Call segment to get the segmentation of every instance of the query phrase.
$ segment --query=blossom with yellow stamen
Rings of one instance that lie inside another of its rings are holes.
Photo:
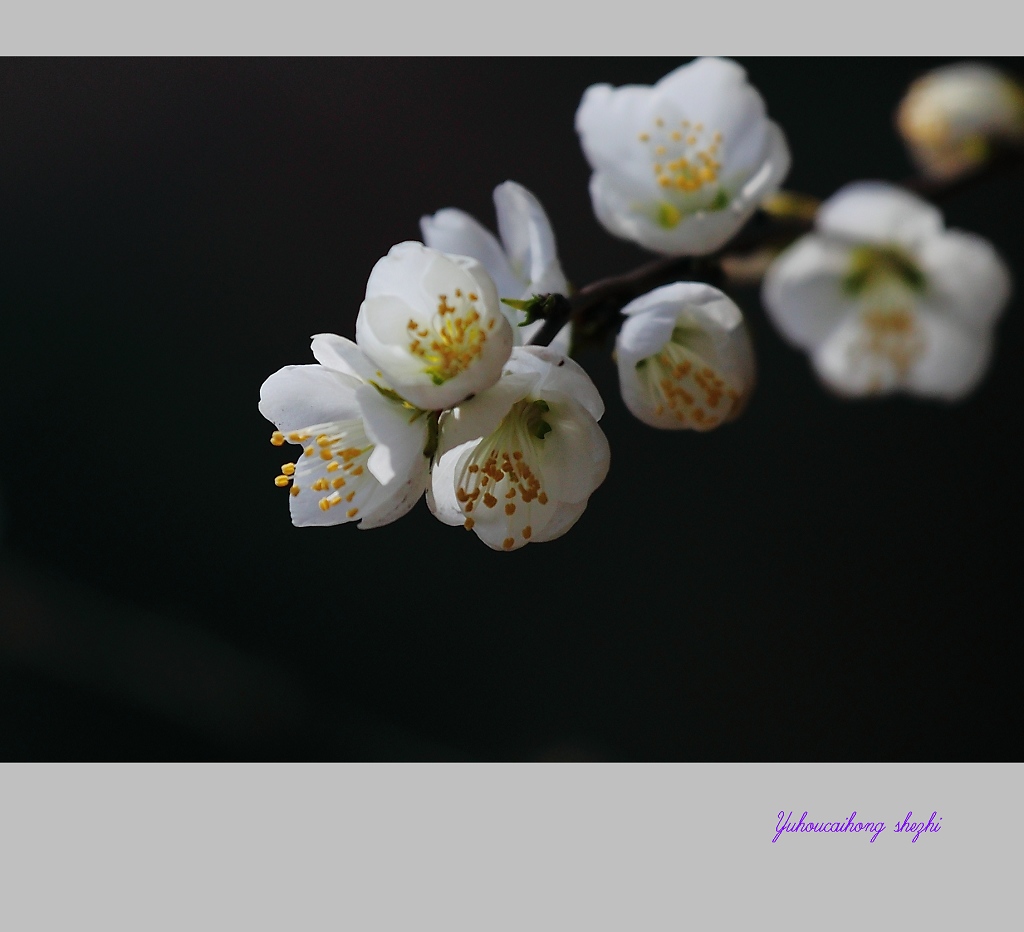
[[[445,415],[441,422],[441,439],[427,500],[432,511],[443,522],[469,529],[494,550],[514,550],[531,543],[551,540],[567,532],[582,515],[591,494],[604,481],[611,458],[608,443],[597,422],[605,410],[599,394],[582,367],[549,347],[515,347],[498,383]]]
[[[846,396],[875,395],[900,391],[952,401],[967,395],[983,377],[991,355],[993,328],[1010,295],[1010,277],[1007,267],[991,244],[975,234],[946,229],[939,209],[906,190],[884,182],[857,182],[844,187],[819,207],[814,232],[799,239],[773,262],[764,279],[762,297],[766,312],[789,342],[807,351],[821,380],[836,392]]]
[[[755,380],[754,352],[741,311],[725,294],[709,285],[682,282],[662,286],[629,303],[623,310],[626,319],[616,339],[616,358],[622,395],[627,407],[641,421],[656,428],[710,430],[737,416],[747,401]]]
[[[513,343],[510,324],[502,312],[495,286],[482,265],[473,258],[442,253],[415,241],[398,244],[373,267],[356,323],[356,343],[382,372],[394,391],[423,410],[439,410],[450,407],[496,383]]]
[[[290,490],[289,501],[292,520],[296,526],[333,525],[358,520],[361,529],[383,526],[406,514],[423,494],[429,478],[431,427],[430,414],[402,400],[383,379],[382,375],[351,341],[329,333],[314,336],[311,347],[319,365],[287,366],[270,376],[261,387],[259,410],[278,427],[271,436],[272,445],[299,444],[304,449],[295,461],[283,464],[274,484]]]
[[[727,243],[766,198],[777,191],[789,169],[790,155],[781,129],[767,117],[762,96],[747,82],[745,70],[730,59],[700,58],[673,71],[652,86],[628,85],[616,89],[604,83],[587,88],[576,114],[576,126],[583,150],[594,172],[589,183],[595,215],[610,233],[665,255],[703,255]]]

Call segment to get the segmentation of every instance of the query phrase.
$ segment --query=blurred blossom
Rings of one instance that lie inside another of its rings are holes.
[[[576,114],[576,127],[585,154],[594,171],[589,186],[596,216],[610,233],[665,255],[700,255],[712,252],[730,239],[753,213],[762,200],[777,190],[790,166],[789,150],[781,129],[767,118],[763,98],[747,81],[744,69],[728,59],[702,58],[678,68],[652,86],[628,85],[616,89],[605,83],[587,88]]]
[[[276,484],[289,490],[291,518],[296,526],[334,525],[359,520],[361,529],[383,526],[405,515],[422,495],[429,479],[429,459],[425,454],[431,434],[431,416],[399,398],[353,342],[332,334],[315,335],[311,347],[319,365],[287,366],[268,378],[261,387],[259,411],[277,426],[271,440],[274,445],[300,444],[304,450],[295,462],[284,463]]]
[[[995,68],[981,63],[961,62],[935,69],[913,82],[897,110],[896,123],[915,161],[924,173],[940,179],[948,179],[976,168],[990,156],[994,144],[1024,145],[1024,91],[1019,84]]]
[[[493,195],[500,241],[469,214],[455,208],[445,208],[430,216],[421,217],[420,225],[426,246],[449,254],[469,256],[480,262],[495,283],[499,298],[527,299],[535,295],[553,293],[568,295],[569,287],[558,259],[555,238],[550,222],[541,204],[531,192],[515,182],[507,181],[495,188]],[[543,320],[519,327],[527,317],[524,312],[502,305],[502,310],[512,325],[515,345],[527,344],[543,325]],[[550,345],[562,351],[568,349],[569,329],[567,325]]]
[[[656,428],[710,430],[739,415],[754,385],[755,367],[753,348],[740,309],[722,292],[706,284],[681,282],[660,287],[631,302],[622,311],[627,317],[616,339],[616,359],[623,398],[630,411],[643,422]]]
[[[448,408],[497,382],[514,340],[509,322],[503,314],[494,283],[481,264],[471,257],[448,255],[417,242],[406,242],[396,245],[373,267],[356,321],[356,342],[400,396],[419,408],[432,411]]]
[[[498,383],[445,415],[441,422],[441,442],[427,501],[434,515],[445,523],[471,529],[494,550],[514,550],[531,543],[551,540],[565,534],[580,518],[591,495],[606,477],[610,460],[609,444],[597,422],[604,412],[603,401],[589,377],[579,365],[548,347],[515,347]]]
[[[808,351],[820,378],[837,392],[852,396],[900,391],[954,401],[970,392],[983,376],[991,354],[993,325],[1010,297],[1010,273],[990,243],[975,234],[946,229],[938,209],[904,189],[880,182],[857,182],[844,187],[820,207],[814,233],[806,235],[782,253],[769,270],[763,285],[763,302],[771,319],[790,342]]]

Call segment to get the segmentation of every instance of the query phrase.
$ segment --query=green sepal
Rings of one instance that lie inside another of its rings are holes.
[[[545,320],[553,314],[562,302],[568,301],[562,294],[545,294],[543,295],[534,295],[528,299],[516,299],[502,298],[501,302],[519,311],[525,313],[526,317],[518,326],[527,326],[540,320]]]

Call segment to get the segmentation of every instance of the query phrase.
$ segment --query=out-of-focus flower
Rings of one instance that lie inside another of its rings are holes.
[[[448,255],[414,241],[398,244],[373,267],[356,321],[356,342],[400,396],[422,410],[444,410],[495,383],[508,357],[513,343],[511,328],[501,309],[494,283],[480,263],[469,257]]]
[[[946,229],[938,209],[900,187],[878,182],[857,182],[843,188],[819,208],[815,232],[804,236],[781,254],[766,275],[762,294],[766,311],[786,338],[809,352],[819,376],[838,393],[852,396],[901,391],[953,400],[966,395],[982,377],[991,354],[993,325],[1010,295],[1010,273],[990,243],[975,234]]]
[[[495,188],[493,193],[500,241],[469,214],[454,208],[446,208],[421,218],[420,225],[426,246],[449,254],[470,256],[481,263],[495,283],[499,297],[519,300],[550,293],[568,295],[569,286],[558,259],[555,239],[550,222],[541,204],[531,192],[515,182],[507,181]],[[515,345],[526,345],[543,325],[542,321],[524,325],[525,313],[502,304],[502,309],[512,325]],[[568,345],[569,330],[565,328],[550,345],[563,351]]]
[[[259,411],[278,427],[270,439],[274,445],[301,444],[303,451],[296,461],[283,464],[275,484],[290,489],[290,512],[295,526],[334,525],[358,520],[361,529],[383,526],[406,514],[427,488],[430,458],[426,455],[434,428],[433,416],[402,400],[385,382],[382,375],[351,341],[329,333],[314,336],[311,347],[319,365],[284,366],[261,385]]]
[[[755,380],[754,352],[740,309],[719,290],[702,283],[679,283],[662,286],[631,302],[623,309],[626,319],[616,339],[616,359],[623,398],[630,411],[643,422],[656,428],[710,430],[737,416],[745,404]]]
[[[897,126],[915,161],[926,174],[943,179],[952,178],[976,168],[989,158],[994,144],[1024,145],[1024,88],[994,67],[977,62],[961,62],[937,68],[914,81],[899,106],[896,116]]]
[[[744,69],[730,59],[700,58],[673,71],[652,86],[629,85],[615,89],[604,83],[587,88],[576,114],[576,127],[585,154],[594,171],[589,186],[596,216],[610,233],[666,255],[698,255],[712,252],[732,237],[752,214],[762,200],[776,191],[790,168],[790,155],[782,130],[767,118],[762,96],[747,81]]]
[[[597,422],[604,409],[599,393],[583,369],[561,354],[546,347],[515,347],[498,383],[446,415],[442,420],[440,454],[434,466],[428,504],[440,521],[472,529],[491,549],[512,551],[532,542],[547,541],[563,535],[581,517],[590,496],[608,474],[610,455],[608,443]]]

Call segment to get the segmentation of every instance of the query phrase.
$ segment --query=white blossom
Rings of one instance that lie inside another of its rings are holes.
[[[764,278],[763,301],[767,312],[788,341],[808,351],[820,378],[837,392],[852,396],[898,391],[953,400],[966,395],[982,378],[991,354],[994,324],[1009,297],[1010,277],[1005,265],[989,242],[971,233],[946,229],[938,209],[902,188],[880,182],[857,182],[844,187],[818,209],[815,232],[801,238],[778,257]]]
[[[896,114],[897,126],[915,161],[926,174],[939,178],[951,178],[977,167],[989,157],[993,143],[1024,145],[1024,88],[1000,71],[989,65],[973,62],[960,62],[934,69],[912,83]]]
[[[717,289],[703,283],[678,283],[662,286],[629,303],[622,311],[627,317],[616,339],[616,358],[622,395],[629,410],[641,421],[656,428],[710,430],[740,414],[755,383],[755,366],[753,349],[742,313],[733,301]]]
[[[495,187],[493,194],[500,240],[469,214],[456,208],[445,208],[430,216],[422,217],[420,223],[425,245],[446,253],[469,256],[480,262],[495,283],[499,297],[519,300],[542,294],[554,293],[568,295],[569,287],[558,258],[555,237],[547,215],[537,198],[524,187],[511,180]],[[503,304],[502,310],[511,322],[515,345],[526,345],[543,325],[542,321],[524,325],[526,313]],[[567,326],[550,345],[563,351],[568,347],[569,330]]]
[[[427,498],[431,510],[442,522],[471,529],[494,550],[515,550],[529,543],[551,540],[567,532],[581,516],[593,491],[603,482],[609,467],[609,445],[597,422],[605,410],[599,393],[581,366],[548,347],[515,347],[498,384],[446,414],[442,421],[441,443]]]
[[[362,530],[387,524],[406,514],[425,491],[429,478],[429,458],[425,454],[431,439],[431,415],[400,399],[353,342],[332,334],[320,334],[312,338],[312,351],[319,364],[287,366],[270,376],[261,386],[259,411],[278,427],[270,440],[276,447],[289,443],[301,445],[302,452],[295,461],[283,464],[275,484],[288,489],[292,522],[297,526],[334,525],[358,520]]]
[[[730,59],[700,58],[673,71],[651,86],[628,85],[616,89],[605,83],[587,88],[576,115],[576,128],[593,173],[589,186],[596,217],[612,234],[666,255],[698,255],[712,252],[734,235],[764,199],[776,192],[790,166],[789,150],[781,129],[767,118],[762,96],[747,82],[745,70]]]
[[[436,410],[447,408],[488,387],[497,380],[512,348],[512,330],[501,309],[494,283],[479,262],[466,256],[448,255],[417,242],[404,242],[393,247],[373,268],[356,321],[356,343],[383,373],[392,387],[402,397],[421,409]]]

